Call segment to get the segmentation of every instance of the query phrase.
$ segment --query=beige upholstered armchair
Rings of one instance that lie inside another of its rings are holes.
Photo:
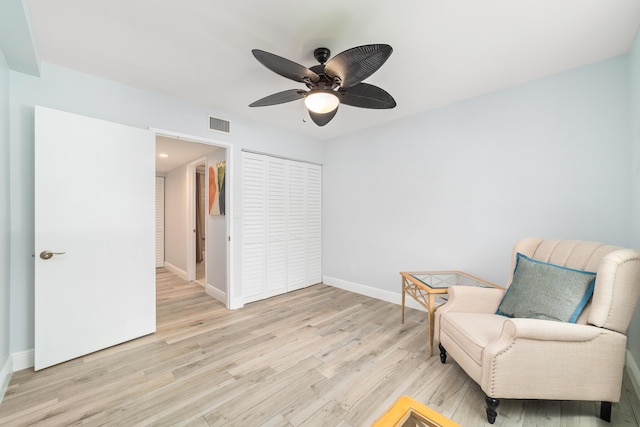
[[[620,400],[626,348],[626,333],[640,293],[640,251],[593,242],[528,238],[515,243],[512,258],[512,274],[508,290],[470,287],[450,287],[449,301],[436,311],[435,337],[439,342],[441,362],[445,363],[449,354],[486,393],[486,412],[489,423],[495,423],[499,398],[601,401],[601,419],[610,421],[611,403]],[[586,292],[575,311],[564,290],[579,288]],[[557,273],[561,276],[566,273],[574,276],[566,282],[561,278],[545,279]],[[557,320],[555,311],[574,319]],[[582,276],[589,276],[585,272],[595,272],[595,281]]]

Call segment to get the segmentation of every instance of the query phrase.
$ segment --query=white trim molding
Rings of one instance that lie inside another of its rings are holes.
[[[1,403],[5,394],[12,376],[13,372],[13,359],[11,355],[8,355],[7,359],[0,370],[0,403]]]
[[[187,272],[166,261],[164,263],[164,268],[171,272],[175,274],[184,280],[188,280]]]
[[[227,301],[227,297],[226,293],[216,288],[212,285],[210,284],[206,284],[205,289],[206,294],[212,297],[226,305]]]
[[[245,304],[244,299],[240,297],[241,298],[229,298],[229,304],[226,309],[233,310],[243,308]]]
[[[0,370],[0,403],[1,403],[6,392],[13,373],[25,369],[32,368],[34,365],[34,349],[10,354]]]
[[[33,368],[34,366],[34,350],[30,349],[22,352],[12,353],[13,367],[13,373],[24,369]]]
[[[323,276],[323,282],[324,284],[345,290],[374,298],[399,305],[402,303],[402,296],[401,292],[396,292],[388,291],[335,278],[327,276]],[[416,309],[423,311],[427,310],[425,308],[410,297],[405,299],[405,307]]]
[[[235,266],[234,241],[232,238],[232,234],[235,227],[235,190],[234,186],[235,179],[231,179],[226,183],[227,201],[226,223],[227,241],[227,268],[228,274],[227,278],[226,293],[227,298],[226,305],[228,309],[233,309],[242,307],[242,302],[239,303],[233,295],[237,291],[235,287]],[[207,144],[223,148],[226,150],[227,171],[235,171],[234,146],[232,142],[191,135],[157,128],[149,127],[156,135],[164,136],[172,138]],[[187,280],[187,273],[185,270],[183,278]]]

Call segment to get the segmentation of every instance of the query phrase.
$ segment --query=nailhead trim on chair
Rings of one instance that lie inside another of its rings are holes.
[[[495,367],[497,357],[500,356],[508,351],[515,345],[516,341],[517,340],[512,340],[509,346],[504,349],[498,353],[496,355],[492,360],[491,365],[491,394],[493,398],[493,396],[495,392],[495,379],[496,365]]]

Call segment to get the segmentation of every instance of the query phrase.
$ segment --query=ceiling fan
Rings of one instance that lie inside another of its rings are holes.
[[[292,89],[276,93],[258,100],[248,106],[252,107],[269,106],[294,101],[303,98],[312,120],[319,126],[323,126],[330,122],[336,114],[340,103],[356,107],[375,109],[388,109],[396,107],[396,103],[392,96],[384,90],[376,86],[361,82],[374,73],[382,66],[392,53],[392,46],[385,44],[371,44],[356,47],[343,51],[329,60],[331,50],[323,47],[315,49],[314,57],[320,64],[308,68],[280,56],[257,49],[252,50],[254,57],[267,68],[282,76],[305,84],[309,90]]]

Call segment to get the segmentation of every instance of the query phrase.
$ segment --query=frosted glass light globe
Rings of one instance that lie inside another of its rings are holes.
[[[333,91],[327,90],[313,90],[308,92],[304,101],[306,106],[310,111],[321,114],[328,113],[336,109],[339,104],[339,100]]]

